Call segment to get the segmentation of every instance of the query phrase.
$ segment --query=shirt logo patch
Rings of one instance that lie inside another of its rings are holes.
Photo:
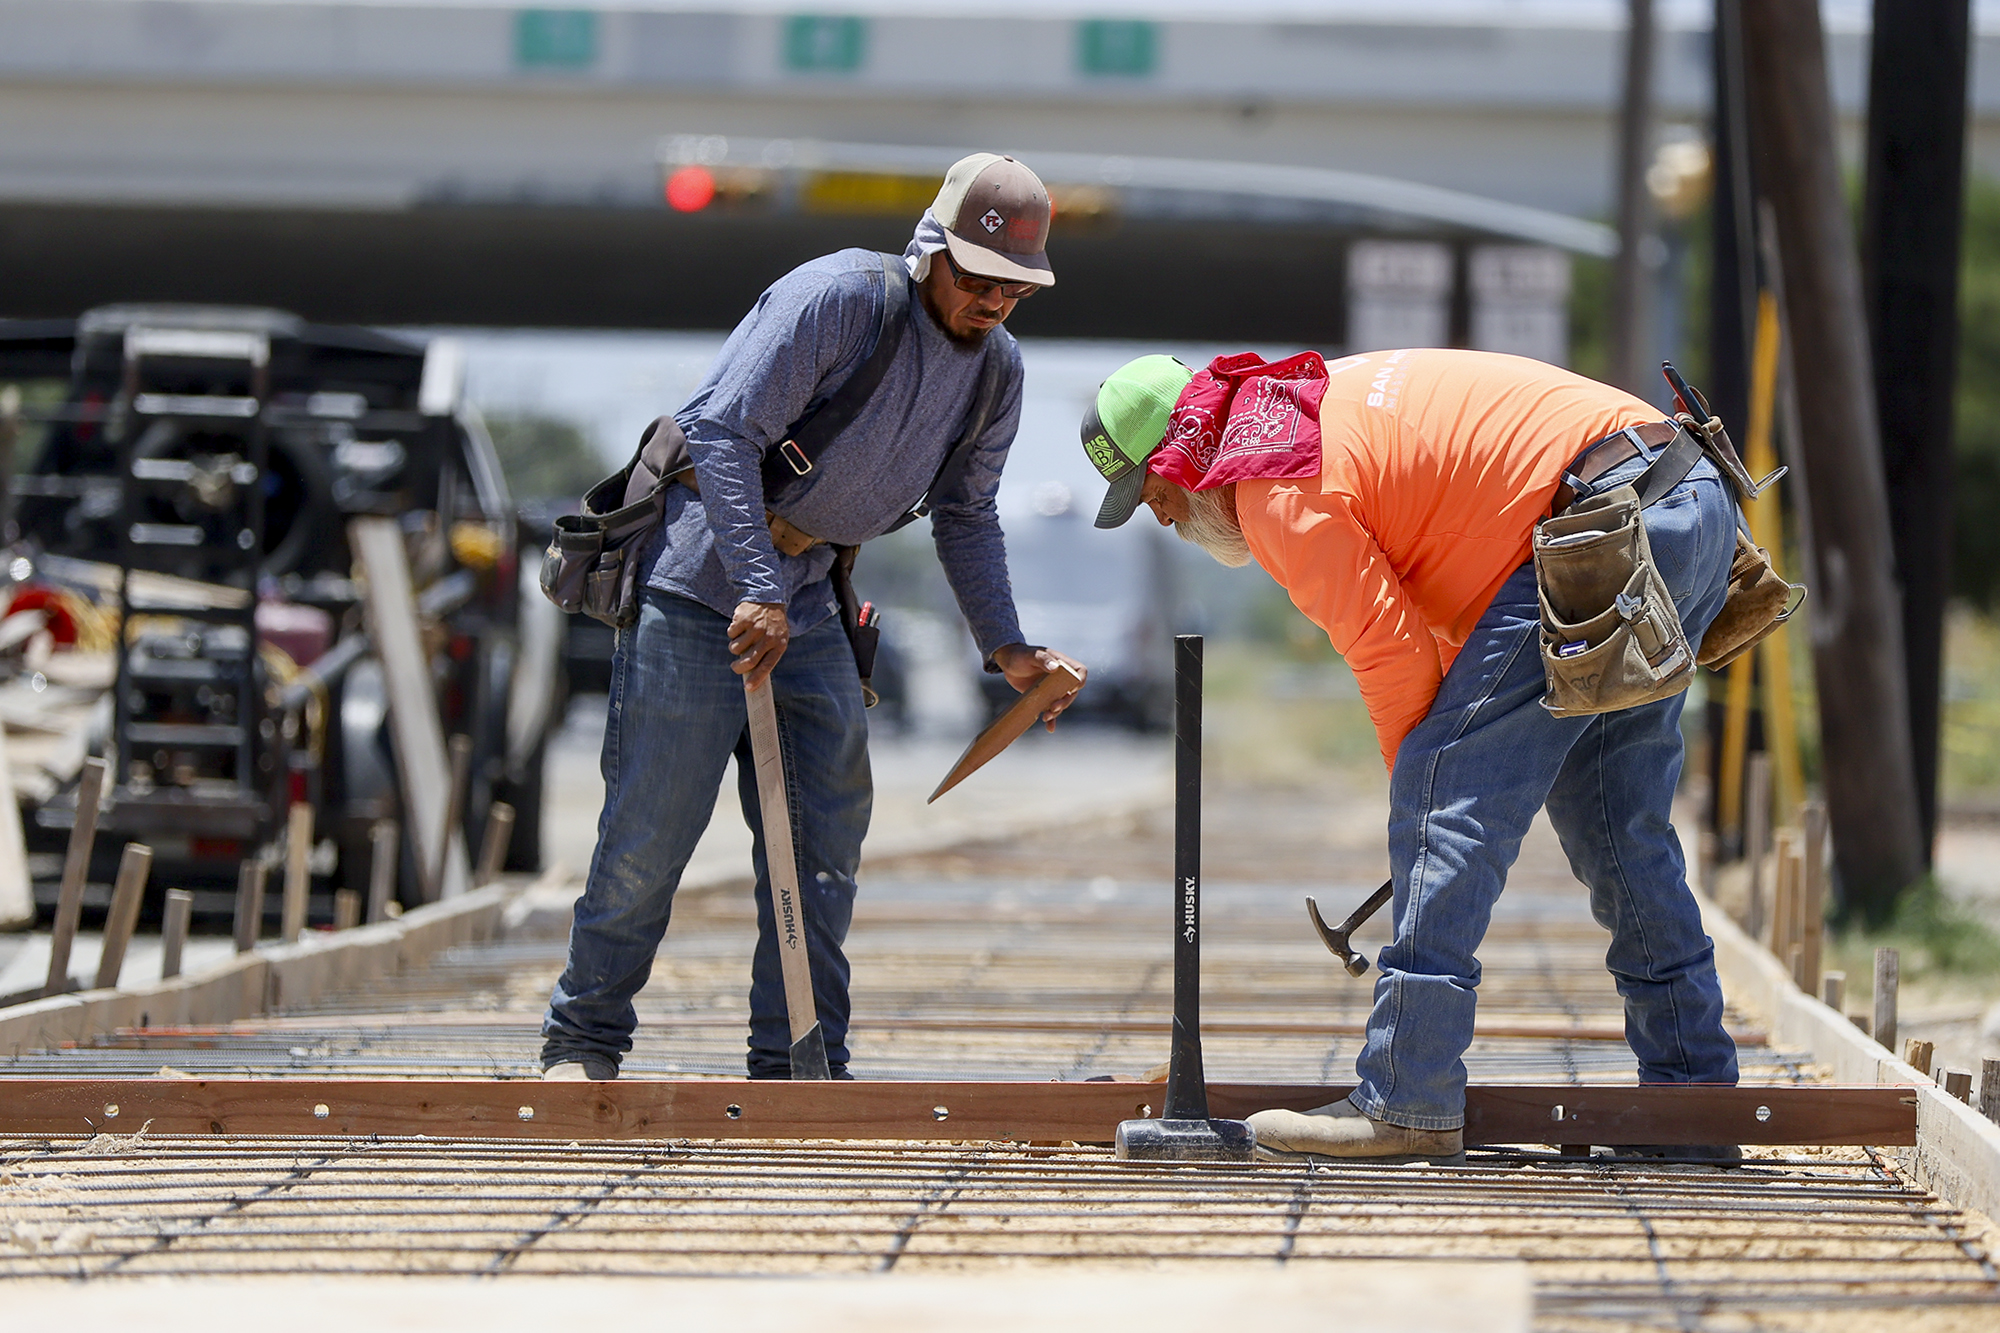
[[[995,209],[990,209],[977,220],[987,230],[989,234],[997,232],[1006,220]]]

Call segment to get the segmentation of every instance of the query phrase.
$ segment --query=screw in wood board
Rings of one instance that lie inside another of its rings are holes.
[[[2000,1060],[1982,1058],[1981,1067],[1978,1110],[1989,1120],[2000,1121]]]
[[[1843,1009],[1844,997],[1845,975],[1843,971],[1826,971],[1821,978],[1821,1000],[1829,1007],[1838,1012]]]
[[[188,890],[175,889],[167,891],[163,915],[161,980],[172,980],[180,975],[185,944],[190,925],[193,896]]]
[[[1899,954],[1895,947],[1879,947],[1875,952],[1873,1035],[1879,1043],[1892,1052],[1896,1049],[1897,1025],[1897,996],[1899,981]]]
[[[1931,1075],[1934,1052],[1934,1042],[1912,1038],[1905,1041],[1904,1061],[1926,1076]]]
[[[1960,1101],[1969,1103],[1971,1094],[1972,1078],[1970,1071],[1947,1069],[1943,1073],[1941,1082],[1945,1092]]]

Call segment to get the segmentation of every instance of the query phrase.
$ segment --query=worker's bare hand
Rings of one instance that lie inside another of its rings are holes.
[[[1072,704],[1087,675],[1087,667],[1063,654],[1046,648],[1033,648],[1025,644],[1012,644],[997,650],[992,657],[1007,681],[1016,691],[1024,693],[1032,688],[1059,663],[1067,665],[1078,677],[1077,687],[1058,698],[1040,717],[1049,731],[1054,731],[1056,718]]]
[[[748,678],[748,684],[754,688],[763,687],[788,646],[790,629],[783,604],[741,602],[735,609],[729,628],[729,649],[736,656],[731,669]]]

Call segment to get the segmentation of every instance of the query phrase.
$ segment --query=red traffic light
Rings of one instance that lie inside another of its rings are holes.
[[[706,208],[716,196],[716,184],[713,176],[706,168],[696,165],[679,167],[667,179],[664,190],[666,201],[672,209],[682,212],[695,212]]]

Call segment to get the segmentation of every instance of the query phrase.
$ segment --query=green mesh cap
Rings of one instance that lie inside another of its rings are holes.
[[[1192,378],[1194,372],[1171,356],[1155,353],[1127,363],[1100,385],[1095,401],[1084,417],[1081,434],[1083,446],[1093,465],[1111,484],[1094,523],[1099,528],[1114,528],[1126,522],[1138,507],[1145,476],[1145,462],[1162,443],[1175,402]]]

